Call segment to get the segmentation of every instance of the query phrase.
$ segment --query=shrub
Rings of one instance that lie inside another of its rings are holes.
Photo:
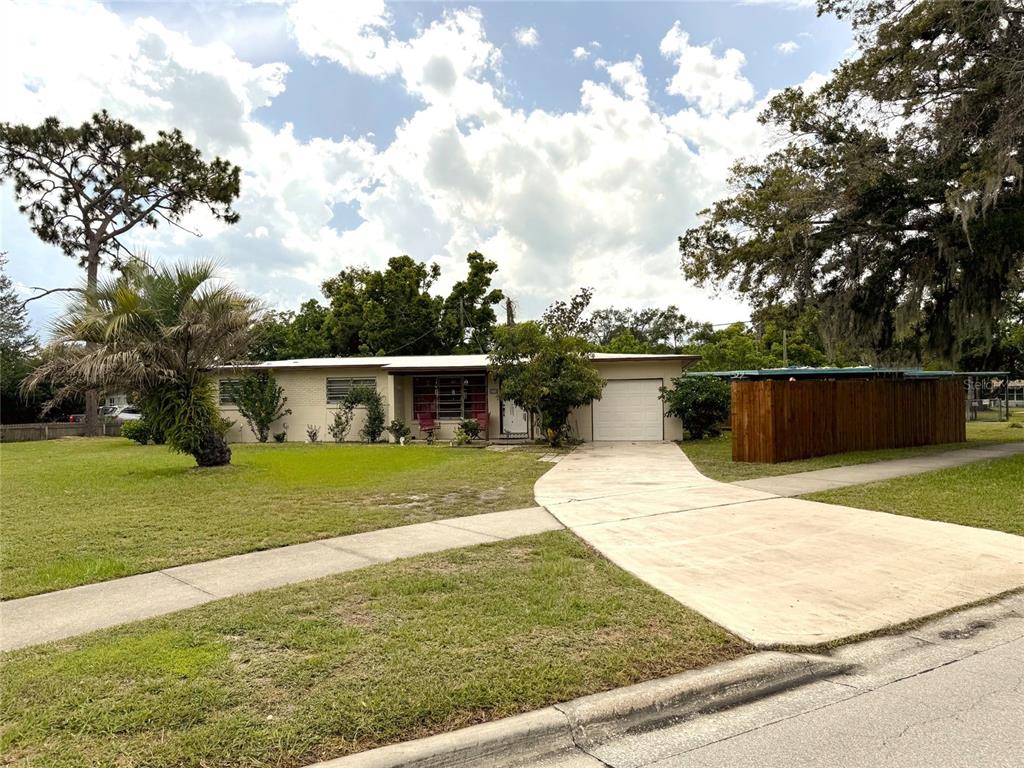
[[[157,429],[166,436],[167,443],[175,450],[192,455],[199,467],[220,466],[230,463],[231,450],[224,436],[233,423],[223,418],[219,412],[212,381],[206,379],[198,383],[169,383],[154,389],[143,398],[140,405],[152,432]]]
[[[145,421],[141,420],[126,421],[121,424],[121,436],[134,441],[141,445],[146,445],[149,441],[151,437],[150,430]]]
[[[343,404],[334,414],[333,421],[328,427],[328,432],[335,441],[339,443],[343,442],[350,428],[353,415],[353,411],[351,407],[347,407]]]
[[[343,442],[351,426],[354,410],[358,406],[366,407],[366,419],[360,431],[360,437],[364,440],[371,443],[379,441],[385,430],[385,422],[386,414],[382,398],[373,387],[355,387],[345,396],[334,415],[333,422],[327,429],[336,442]]]
[[[283,395],[283,388],[278,386],[273,376],[265,370],[245,375],[235,388],[234,399],[239,412],[246,420],[252,432],[262,444],[267,441],[271,424],[287,414],[291,414],[291,410],[285,407],[287,400]]]
[[[730,407],[730,384],[714,377],[692,376],[684,376],[673,380],[672,389],[661,387],[661,398],[666,404],[668,413],[679,418],[692,439],[699,439],[720,434],[718,426],[729,417]]]
[[[394,419],[387,428],[388,433],[391,435],[395,442],[401,442],[403,438],[409,438],[411,435],[411,430],[402,419]]]
[[[458,430],[460,430],[471,440],[479,438],[481,430],[481,426],[477,420],[472,418],[461,420],[458,426]]]
[[[366,409],[366,418],[359,434],[366,442],[373,443],[379,441],[385,430],[385,423],[386,415],[383,401],[379,393],[373,387],[356,387],[351,390],[346,398],[346,403],[352,406],[363,405]]]
[[[309,442],[314,443],[318,442],[319,437],[319,433],[320,427],[317,425],[313,425],[311,424],[306,426],[306,434]]]
[[[280,443],[284,443],[287,435],[286,431],[282,431],[273,434],[273,438],[275,442]]]

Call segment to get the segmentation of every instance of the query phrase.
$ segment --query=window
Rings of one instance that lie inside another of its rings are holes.
[[[326,398],[328,403],[341,403],[352,390],[358,387],[368,387],[376,391],[376,385],[377,383],[375,378],[328,378],[326,381]]]
[[[221,406],[229,406],[235,404],[235,396],[240,383],[240,379],[221,379],[219,382],[219,402]]]
[[[486,377],[482,375],[461,375],[457,376],[416,376],[413,381],[414,409],[415,416],[418,420],[420,415],[431,416],[436,419],[451,419],[475,418],[479,421],[485,421],[487,412]]]

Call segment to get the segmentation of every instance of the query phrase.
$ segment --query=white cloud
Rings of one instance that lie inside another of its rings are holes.
[[[335,5],[301,1],[287,11],[299,50],[368,78],[393,78],[421,103],[395,130],[394,139],[378,148],[365,139],[300,141],[290,125],[276,132],[257,122],[252,113],[287,87],[287,68],[279,63],[253,67],[224,46],[198,46],[154,21],[126,22],[100,5],[67,5],[58,15],[25,3],[0,33],[0,120],[35,121],[50,113],[76,122],[103,105],[148,131],[176,124],[206,153],[221,152],[244,167],[239,225],[228,227],[196,217],[205,235],[201,240],[167,229],[145,234],[155,256],[216,256],[233,279],[273,304],[291,306],[318,293],[318,282],[348,265],[366,263],[377,267],[400,252],[441,264],[446,283],[459,278],[465,253],[478,248],[500,264],[499,281],[529,315],[581,284],[597,288],[596,303],[636,306],[677,304],[693,317],[721,321],[744,315],[737,301],[713,298],[682,281],[675,236],[695,222],[695,213],[723,193],[728,166],[739,156],[763,151],[768,138],[755,117],[761,105],[742,72],[743,54],[692,45],[677,24],[662,41],[662,52],[678,64],[668,90],[691,102],[673,113],[652,103],[641,57],[597,64],[592,76],[581,84],[578,105],[559,112],[514,109],[504,101],[500,51],[487,39],[482,14],[473,10],[450,11],[408,36],[400,36],[382,4],[345,4],[359,12],[339,13]],[[4,247],[16,220],[22,237],[26,228],[3,189]],[[331,225],[338,206],[359,216],[346,230]],[[72,262],[51,249],[48,258],[71,267]],[[103,39],[106,45],[93,51],[89,39]]]
[[[514,36],[518,46],[531,48],[536,47],[540,44],[540,35],[534,27],[527,27],[525,28],[517,28],[514,32]]]
[[[446,104],[463,116],[486,113],[498,106],[492,90],[486,83],[486,74],[495,72],[501,60],[500,50],[489,41],[484,33],[482,13],[474,8],[444,12],[442,17],[408,40],[399,40],[392,31],[393,20],[380,0],[363,3],[337,3],[330,0],[299,0],[288,9],[293,34],[302,52],[309,56],[325,58],[336,62],[350,71],[376,77],[400,75],[410,93],[431,104]],[[358,13],[352,14],[352,8],[360,8]]]
[[[646,78],[643,74],[643,64],[641,56],[637,55],[633,60],[604,66],[608,73],[611,81],[620,87],[625,95],[629,98],[641,101],[647,101],[649,97]]]
[[[784,55],[788,55],[796,52],[800,48],[799,44],[791,40],[782,42],[776,45],[775,48],[778,52]]]
[[[288,15],[301,51],[310,56],[328,58],[338,62],[351,71],[378,77],[393,74],[399,70],[398,59],[401,47],[390,30],[393,21],[382,0],[361,0],[355,3],[337,3],[330,0],[304,0],[290,7]]]
[[[573,48],[572,54],[575,60],[584,60],[589,57],[589,53],[586,48],[580,46]]]
[[[743,53],[736,49],[728,49],[720,56],[716,56],[711,45],[697,46],[690,44],[688,35],[677,21],[661,41],[660,48],[661,54],[674,62],[677,68],[666,89],[669,94],[681,96],[697,106],[701,111],[707,113],[732,110],[750,102],[754,96],[754,87],[741,71],[746,61]]]
[[[750,5],[778,5],[788,9],[813,8],[817,5],[818,0],[742,0],[743,4]]]

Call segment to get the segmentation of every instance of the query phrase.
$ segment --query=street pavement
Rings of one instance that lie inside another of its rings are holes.
[[[998,622],[973,621],[954,617],[927,630],[841,648],[836,654],[863,661],[860,671],[818,682],[735,708],[697,717],[674,726],[605,743],[588,754],[574,753],[539,764],[539,768],[871,768],[1013,768],[1024,766],[1024,618],[1009,615]]]

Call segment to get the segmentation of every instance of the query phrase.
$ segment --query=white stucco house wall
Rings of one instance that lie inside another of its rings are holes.
[[[331,440],[327,430],[342,399],[353,386],[373,386],[382,396],[386,410],[386,424],[399,417],[411,428],[414,436],[421,439],[423,425],[434,425],[436,439],[451,439],[460,420],[474,417],[483,427],[484,436],[490,440],[529,440],[536,436],[530,414],[502,398],[496,377],[489,371],[487,355],[450,355],[440,356],[350,357],[281,360],[215,370],[221,411],[224,417],[235,422],[227,437],[231,442],[252,442],[256,439],[231,400],[232,384],[249,370],[268,370],[283,389],[291,413],[272,425],[271,433],[286,431],[288,441],[305,441],[307,424],[320,428],[320,440]],[[678,440],[684,436],[680,420],[665,414],[658,390],[699,360],[699,356],[675,354],[629,354],[593,353],[593,361],[606,383],[601,400],[575,410],[569,419],[574,435],[583,441]],[[357,409],[347,439],[357,441],[364,415]]]

